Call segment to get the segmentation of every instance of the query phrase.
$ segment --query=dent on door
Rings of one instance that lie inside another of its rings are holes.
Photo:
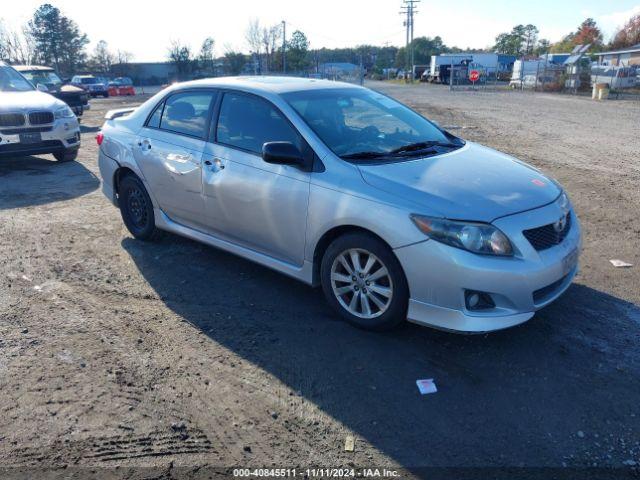
[[[253,154],[232,151],[239,158],[231,160],[226,158],[231,151],[217,146],[220,152],[204,153],[203,186],[206,214],[209,230],[234,242],[269,255],[292,264],[299,265],[303,262],[309,189],[309,176],[290,167],[265,164]],[[252,165],[252,161],[259,165]]]
[[[202,217],[204,210],[204,203],[202,199],[201,168],[201,163],[202,152],[162,141],[158,138],[145,138],[140,141],[142,157],[142,169],[163,211],[173,220],[188,226],[202,226]]]

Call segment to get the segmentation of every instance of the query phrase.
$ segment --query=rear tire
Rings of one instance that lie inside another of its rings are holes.
[[[379,239],[365,233],[350,233],[336,239],[329,245],[322,259],[320,276],[323,290],[328,303],[348,322],[355,326],[366,330],[381,331],[392,329],[403,323],[406,319],[409,295],[408,285],[401,265],[389,247]]]
[[[133,175],[126,175],[120,182],[118,193],[118,202],[120,209],[122,218],[125,225],[132,235],[137,239],[145,241],[150,241],[156,239],[159,235],[159,231],[155,225],[154,210],[152,202],[143,184],[140,179]]]
[[[78,150],[77,149],[75,150],[70,152],[56,153],[53,154],[54,158],[59,162],[63,162],[61,163],[75,161],[77,158],[78,154]]]

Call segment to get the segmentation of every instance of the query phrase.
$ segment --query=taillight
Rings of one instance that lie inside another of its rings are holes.
[[[99,132],[96,136],[96,141],[99,147],[103,142],[104,138],[104,136],[102,132],[101,132]]]

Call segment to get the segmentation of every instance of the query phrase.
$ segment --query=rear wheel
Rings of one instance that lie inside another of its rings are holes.
[[[142,182],[136,177],[132,175],[127,175],[120,182],[119,189],[118,202],[123,220],[127,228],[135,238],[146,241],[155,239],[159,235],[159,231],[155,225],[154,211],[152,202]]]
[[[400,264],[390,248],[380,240],[370,235],[359,233],[352,233],[338,238],[329,246],[323,258],[321,268],[321,280],[324,293],[330,305],[348,322],[360,328],[379,331],[393,328],[404,322],[406,318],[408,299],[408,288],[405,276]]]

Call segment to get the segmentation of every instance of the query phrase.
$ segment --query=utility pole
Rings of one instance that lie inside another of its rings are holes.
[[[283,34],[282,53],[283,69],[283,73],[286,73],[286,23],[283,19],[282,24]]]
[[[403,0],[401,15],[406,15],[406,19],[403,24],[406,28],[406,33],[405,62],[406,67],[405,72],[411,72],[411,82],[413,82],[413,66],[415,65],[414,48],[414,15],[418,13],[415,9],[415,5],[421,1],[419,0]]]

